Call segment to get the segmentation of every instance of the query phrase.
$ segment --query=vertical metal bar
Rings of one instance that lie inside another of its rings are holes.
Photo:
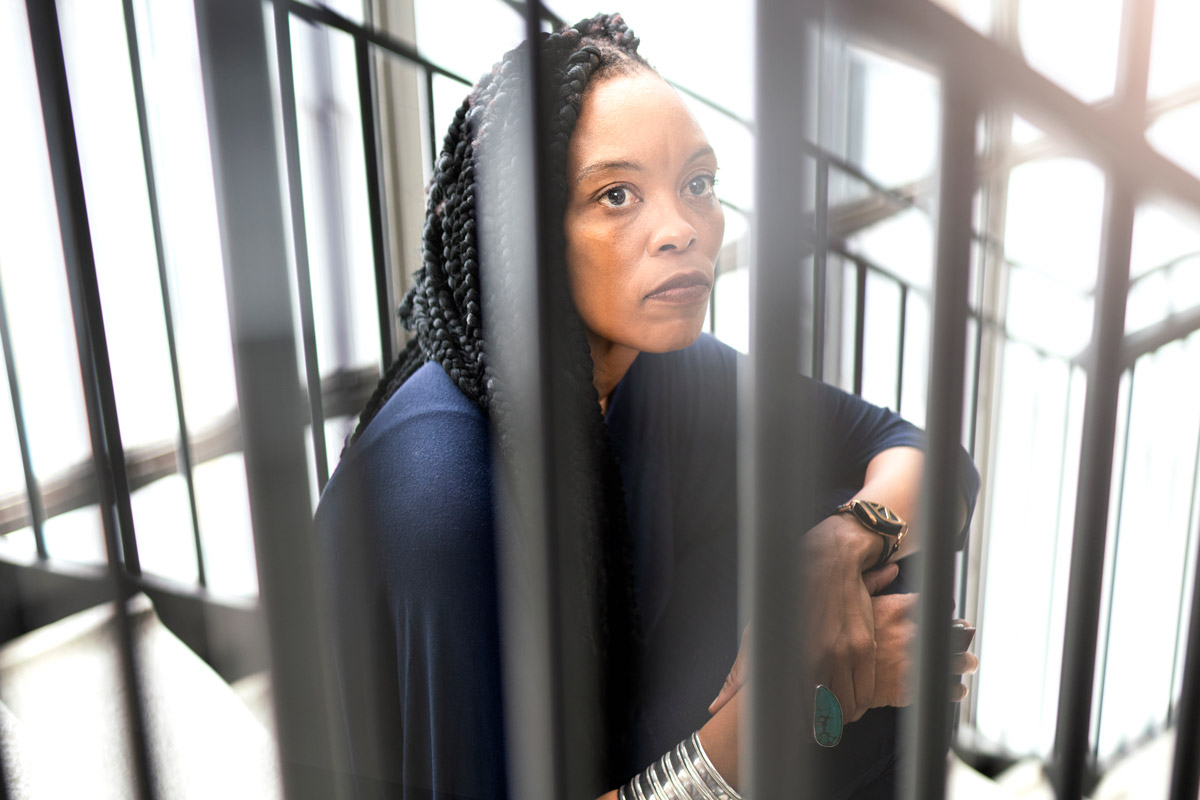
[[[1189,510],[1188,529],[1188,538],[1184,553],[1197,546],[1192,543],[1196,540],[1197,517],[1196,512],[1197,492],[1200,487],[1200,436],[1198,436],[1193,465],[1193,482],[1190,495],[1191,502]],[[1186,570],[1181,570],[1175,640],[1177,644],[1183,636],[1187,574]],[[1173,723],[1175,713],[1173,692],[1178,680],[1178,659],[1175,658],[1172,665],[1171,687],[1172,695],[1168,705],[1166,720],[1168,727]],[[1196,581],[1199,571],[1192,577]],[[1194,613],[1189,619],[1197,619]]]
[[[1057,575],[1062,534],[1061,522],[1064,502],[1064,489],[1066,481],[1066,471],[1067,449],[1069,441],[1069,431],[1071,420],[1072,397],[1074,389],[1074,383],[1071,365],[1067,363],[1067,390],[1063,408],[1062,425],[1063,433],[1059,459],[1059,473],[1055,497],[1057,498],[1052,556],[1049,572],[1051,576]],[[1052,627],[1047,624],[1043,641],[1043,652],[1050,652]],[[1042,692],[1038,707],[1045,707],[1045,681],[1043,681]]]
[[[1196,758],[1197,749],[1200,745],[1200,546],[1196,550],[1196,559],[1187,648],[1185,659],[1183,679],[1177,713],[1176,736],[1169,800],[1193,800],[1200,791],[1200,759]]]
[[[1114,168],[1107,175],[1102,247],[1090,350],[1076,506],[1055,745],[1055,761],[1051,771],[1058,798],[1078,798],[1085,789],[1099,619],[1121,369],[1119,355],[1124,331],[1129,282],[1129,264],[1135,204],[1129,181]],[[1124,3],[1117,83],[1117,111],[1137,119],[1144,118],[1154,11],[1154,0],[1128,0]]]
[[[811,376],[817,380],[823,380],[827,294],[826,284],[827,280],[827,227],[829,180],[829,162],[818,148],[816,159],[816,175],[813,250],[813,281],[812,298],[813,308],[812,363]]]
[[[748,711],[744,709],[739,764],[747,798],[804,798],[815,784],[811,742],[804,744],[805,717],[812,723],[811,688],[796,677],[806,673],[801,643],[806,641],[805,615],[794,589],[793,561],[788,557],[788,532],[808,507],[805,489],[813,484],[814,465],[803,454],[814,452],[797,421],[807,416],[790,390],[800,365],[812,343],[799,320],[810,320],[812,282],[805,281],[796,255],[812,247],[797,223],[795,206],[787,200],[811,185],[812,176],[805,157],[795,145],[796,132],[806,130],[806,117],[811,111],[808,74],[811,24],[819,19],[815,3],[759,1],[756,8],[756,145],[755,254],[751,269],[750,353],[746,373],[740,380],[741,430],[745,444],[740,454],[739,594],[743,620],[752,619],[755,627],[748,682]]]
[[[900,414],[902,405],[904,378],[904,363],[906,343],[907,312],[909,288],[907,283],[900,282],[900,308],[898,329],[896,386],[895,399],[895,412]]]
[[[274,26],[286,167],[293,250],[295,265],[305,367],[306,386],[318,490],[323,490],[329,476],[319,358],[316,340],[308,241],[304,201],[290,28],[290,17],[287,0],[274,0]]]
[[[432,167],[436,165],[440,150],[440,146],[435,115],[435,104],[433,83],[434,73],[427,67],[424,71],[424,91],[426,103],[426,121],[430,150],[430,163]]]
[[[487,340],[495,344],[489,355],[509,401],[494,412],[495,428],[506,430],[511,454],[497,458],[500,544],[498,559],[501,595],[509,797],[591,797],[596,790],[600,679],[579,633],[588,622],[580,587],[585,586],[570,506],[579,489],[566,465],[587,455],[568,451],[582,440],[561,376],[575,339],[565,334],[564,307],[557,299],[568,295],[565,272],[551,268],[550,249],[562,224],[561,211],[550,204],[553,177],[544,164],[551,131],[549,87],[539,77],[545,68],[538,45],[542,7],[539,0],[528,0],[524,8],[527,40],[520,50],[525,81],[506,122],[510,135],[492,138],[486,151],[476,151],[481,262],[504,259],[505,275],[482,282]],[[507,201],[516,192],[527,201],[517,205]]]
[[[1096,739],[1092,744],[1092,757],[1097,760],[1099,753],[1099,734],[1101,727],[1105,696],[1108,657],[1111,646],[1111,633],[1118,561],[1119,560],[1126,478],[1127,474],[1130,434],[1133,420],[1132,416],[1136,370],[1136,361],[1129,371],[1129,385],[1125,413],[1125,424],[1122,440],[1122,455],[1120,473],[1117,481],[1116,498],[1117,505],[1112,540],[1112,552],[1111,567],[1107,575],[1108,590],[1106,607],[1107,611],[1104,623],[1103,649],[1098,658],[1099,680],[1099,690],[1095,696],[1096,707],[1095,720]]]
[[[968,451],[974,459],[977,445],[979,394],[981,384],[984,320],[985,273],[989,250],[985,247],[980,249],[978,284],[979,288],[975,312],[976,328],[974,340],[974,354],[972,382],[971,406],[968,421],[969,430],[968,439]]]
[[[1054,779],[1058,798],[1077,798],[1083,794],[1094,682],[1100,598],[1102,588],[1120,373],[1118,354],[1123,331],[1128,281],[1128,267],[1134,208],[1130,193],[1120,178],[1110,175],[1106,198],[1104,251],[1101,278],[1095,302],[1094,329],[1085,402],[1079,481],[1077,495],[1055,749]]]
[[[949,746],[949,700],[950,614],[953,602],[954,541],[959,530],[959,483],[956,478],[962,435],[967,317],[973,206],[977,99],[971,87],[957,83],[954,75],[943,75],[937,230],[937,257],[933,301],[927,417],[928,437],[922,511],[924,541],[918,563],[921,599],[918,614],[915,705],[908,718],[911,757],[904,781],[905,797],[915,800],[940,800],[946,793],[946,757]]]
[[[262,6],[237,0],[195,0],[200,60],[208,117],[242,431],[261,598],[266,618],[277,736],[285,796],[290,799],[336,797],[331,736],[333,721],[327,707],[328,690],[319,605],[313,591],[317,576],[303,430],[306,415],[300,395],[294,389],[298,378],[297,352],[289,290],[287,245],[265,21]]]
[[[84,369],[85,393],[89,372],[94,372],[99,431],[103,438],[104,470],[96,472],[101,486],[111,484],[117,535],[125,571],[135,575],[141,572],[131,510],[129,489],[104,329],[95,263],[87,221],[80,163],[70,103],[57,11],[33,11],[33,2],[27,1],[34,51],[61,228],[72,227],[70,234],[62,234],[69,280],[75,280],[79,291],[77,313],[86,312],[88,348],[80,350],[80,357],[91,361]]]
[[[863,388],[865,338],[866,293],[867,285],[867,269],[864,261],[856,261],[855,343],[853,393],[861,396]]]
[[[205,564],[200,535],[189,431],[186,420],[174,327],[174,316],[172,307],[153,158],[135,18],[132,0],[122,0],[124,19],[145,176],[164,318],[179,434],[177,457],[178,467],[184,478],[189,507],[197,569],[198,584],[202,587],[207,585]]]
[[[15,362],[7,316],[2,284],[0,284],[0,345],[5,363],[16,432],[28,498],[31,522],[38,558],[44,560],[49,557],[45,542],[44,533],[45,511],[40,489],[33,466],[29,445]]]
[[[374,70],[370,54],[370,46],[365,38],[357,37],[355,41],[360,112],[375,274],[378,320],[380,331],[382,366],[384,372],[395,358],[396,342],[394,305],[391,300],[391,283],[388,270],[388,256],[383,211],[383,186],[379,170],[381,155],[378,148],[378,124],[375,101],[376,96]]]
[[[128,490],[108,358],[91,237],[56,4],[27,0],[26,5],[72,309],[95,473],[101,501],[99,507],[116,610],[116,625],[123,697],[137,798],[152,800],[155,790],[140,687],[140,669],[134,647],[132,628],[125,602],[131,591],[127,572],[137,572],[136,549],[131,547],[133,536]],[[127,545],[122,555],[121,543],[124,538]]]
[[[9,800],[7,769],[6,759],[4,754],[13,752],[11,745],[6,746],[4,742],[2,732],[0,732],[0,800]]]

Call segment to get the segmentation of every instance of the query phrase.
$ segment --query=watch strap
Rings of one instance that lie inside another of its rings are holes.
[[[856,517],[864,527],[880,536],[884,545],[881,555],[871,569],[876,569],[887,563],[897,552],[908,529],[907,523],[888,507],[872,501],[853,499],[839,506],[836,510],[840,513],[849,513]]]

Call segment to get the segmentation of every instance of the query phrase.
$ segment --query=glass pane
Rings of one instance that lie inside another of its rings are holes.
[[[847,241],[848,249],[869,259],[885,268],[912,285],[927,289],[931,284],[934,260],[933,224],[926,212],[913,208],[899,212],[887,219],[851,236]]]
[[[104,316],[106,339],[122,440],[133,473],[140,456],[165,449],[172,453],[180,433],[176,408],[157,259],[153,235],[122,8],[119,0],[59,0],[61,27],[94,254]],[[132,511],[142,568],[148,572],[190,580],[196,576],[190,510],[186,492],[167,492],[154,485],[133,493]],[[191,561],[192,567],[181,571],[178,564]]]
[[[1006,322],[1010,335],[1063,356],[1074,356],[1087,345],[1091,335],[1092,313],[1091,291],[1094,285],[1099,257],[1104,190],[1104,176],[1094,165],[1080,160],[1063,158],[1033,161],[1014,169],[1010,175],[1005,243],[1006,257],[1010,260]]]
[[[1200,103],[1193,103],[1165,114],[1147,129],[1146,135],[1149,142],[1165,156],[1195,175],[1200,176],[1200,148],[1194,146],[1200,134]]]
[[[0,552],[15,557],[26,559],[36,555],[36,546],[30,522],[30,510],[12,405],[9,401],[11,395],[6,371],[0,362],[0,529]]]
[[[1163,727],[1171,700],[1172,669],[1176,645],[1176,615],[1170,612],[1179,607],[1191,526],[1190,511],[1195,486],[1196,446],[1200,430],[1200,408],[1192,395],[1190,374],[1200,355],[1200,343],[1193,336],[1186,342],[1175,342],[1138,361],[1134,375],[1125,468],[1114,476],[1114,491],[1120,498],[1119,538],[1110,530],[1109,547],[1114,550],[1115,565],[1107,644],[1101,655],[1104,680],[1100,710],[1099,755],[1104,759],[1148,730]]]
[[[1083,160],[1061,158],[1035,161],[1020,166],[1012,171],[1009,185],[1005,250],[1009,259],[1038,270],[1051,279],[1076,290],[1087,291],[1094,286],[1099,258],[1104,191],[1104,176],[1095,166]]]
[[[1121,18],[1121,0],[1027,0],[1020,3],[1019,20],[1020,50],[1030,64],[1065,89],[1087,102],[1094,102],[1110,96],[1114,92]]]
[[[439,65],[474,83],[491,69],[503,54],[524,40],[525,22],[521,13],[495,0],[465,0],[449,4],[441,0],[415,0],[416,32],[421,54]],[[445,125],[439,126],[439,137],[444,133],[449,123],[448,118]],[[459,101],[465,95],[467,91],[459,91]]]
[[[326,376],[353,366],[380,364],[380,334],[376,304],[376,288],[355,55],[353,41],[347,34],[297,23],[291,27],[294,53],[296,100],[312,300],[321,374]]]
[[[939,133],[940,101],[938,83],[928,74],[864,50],[852,49],[852,56],[861,68],[860,107],[851,109],[851,121],[861,126],[857,143],[852,133],[848,156],[871,178],[887,186],[898,186],[928,177],[935,171]],[[903,124],[895,124],[902,118]]]
[[[181,475],[175,474],[155,481],[131,494],[131,503],[136,525],[140,564],[145,571],[186,583],[195,583],[198,579],[198,573],[190,508],[185,480]]]
[[[211,465],[223,459],[240,459],[240,434],[231,341],[206,113],[193,8],[190,3],[161,3],[139,0],[136,14],[161,217],[184,405],[193,459],[197,510],[210,590],[250,594],[257,592],[247,490],[243,469],[220,482],[200,478],[222,472]],[[176,577],[194,576],[196,566],[190,523],[178,509],[150,508],[155,501],[176,502],[183,493],[177,477],[149,486],[133,498],[136,506],[180,539],[179,547],[161,554],[153,543],[142,543],[143,560],[149,555],[157,570]],[[228,579],[229,575],[252,577]]]
[[[1004,347],[1005,380],[1001,383],[998,409],[999,419],[988,505],[992,535],[981,567],[986,593],[982,600],[981,623],[987,634],[980,638],[978,655],[989,667],[976,676],[976,720],[980,734],[1017,754],[1048,752],[1052,743],[1065,609],[1065,590],[1078,453],[1078,429],[1082,414],[1083,388],[1062,360],[1041,357],[1023,345],[1011,343]]]
[[[926,425],[926,409],[928,381],[931,311],[928,296],[920,293],[909,292],[907,312],[903,392],[901,410],[905,418],[922,427]]]
[[[868,274],[866,298],[863,397],[874,404],[895,409],[896,404],[896,382],[901,291],[897,283],[872,272]]]
[[[24,399],[26,427],[35,474],[42,486],[47,513],[53,515],[75,507],[71,497],[96,496],[93,479],[69,472],[72,467],[90,465],[91,449],[56,209],[24,5],[19,3],[0,4],[0,73],[8,77],[0,83],[0,108],[5,108],[6,124],[0,127],[0,280],[3,284],[12,340],[14,365]],[[104,560],[99,517],[93,513],[79,512],[49,522],[46,532],[50,554],[80,560]],[[66,491],[51,495],[47,489],[56,484]]]
[[[1148,92],[1150,98],[1159,97],[1200,84],[1200,60],[1195,57],[1195,32],[1200,29],[1200,5],[1191,0],[1156,0],[1154,7],[1154,30],[1152,43]]]
[[[245,470],[242,454],[238,452],[202,462],[195,469],[195,481],[208,585],[211,591],[221,594],[253,596],[259,593]]]

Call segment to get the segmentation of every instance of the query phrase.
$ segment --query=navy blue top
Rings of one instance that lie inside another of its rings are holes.
[[[427,363],[396,392],[341,461],[323,494],[315,519],[330,579],[337,663],[354,770],[361,797],[505,798],[503,719],[488,424],[480,409],[461,393],[439,366]],[[644,697],[635,720],[633,761],[640,769],[700,726],[736,654],[740,633],[737,626],[736,390],[738,353],[707,335],[673,354],[640,354],[618,386],[605,416],[622,474],[634,551],[635,586],[645,631]],[[811,421],[822,442],[817,508],[794,529],[801,534],[861,487],[869,459],[887,447],[922,445],[922,433],[900,417],[826,385],[798,378],[796,391],[806,393]],[[895,758],[894,712],[884,708],[847,727],[841,746],[821,753],[835,763],[835,796],[882,796]],[[964,453],[963,492],[973,507],[979,479]]]

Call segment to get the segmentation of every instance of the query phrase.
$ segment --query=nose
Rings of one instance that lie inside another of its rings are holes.
[[[697,233],[683,211],[676,203],[669,203],[655,220],[651,234],[648,249],[652,255],[664,254],[673,251],[686,251],[697,241]]]

